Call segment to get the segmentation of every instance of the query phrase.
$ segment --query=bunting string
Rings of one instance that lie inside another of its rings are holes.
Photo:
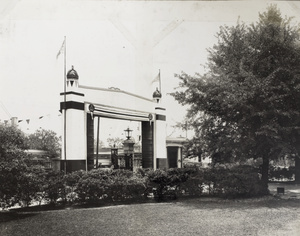
[[[26,122],[29,126],[30,122],[44,119],[45,117],[49,118],[54,117],[59,117],[62,115],[60,114],[55,115],[49,114],[45,115],[39,116],[36,118],[28,118],[22,119],[22,118],[17,120],[16,122],[19,123]],[[4,124],[7,125],[10,120],[3,120]],[[0,121],[1,123],[1,119]],[[11,119],[12,121],[12,118]]]

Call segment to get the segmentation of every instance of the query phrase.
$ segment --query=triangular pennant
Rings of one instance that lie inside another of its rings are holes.
[[[24,120],[18,120],[18,123],[22,122]]]
[[[66,39],[64,39],[63,43],[58,53],[57,54],[56,58],[57,60],[60,54],[64,53],[65,47]]]
[[[44,116],[40,116],[39,119],[42,119],[43,117]]]
[[[31,119],[26,119],[27,124],[29,124],[30,120]]]

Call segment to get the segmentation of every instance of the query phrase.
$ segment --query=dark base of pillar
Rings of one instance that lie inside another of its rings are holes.
[[[84,160],[67,160],[66,163],[66,169],[67,173],[73,172],[79,170],[86,170],[86,161]],[[61,160],[61,170],[64,171],[65,169],[65,161],[63,160]]]
[[[168,159],[166,158],[158,158],[156,159],[157,163],[157,169],[168,169]]]

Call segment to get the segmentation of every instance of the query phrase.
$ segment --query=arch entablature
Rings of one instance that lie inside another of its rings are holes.
[[[117,119],[125,120],[138,121],[149,121],[151,116],[152,118],[154,114],[150,111],[140,111],[128,109],[126,109],[119,107],[108,106],[103,104],[99,104],[87,102],[85,102],[85,111],[93,116],[97,116],[101,117]],[[93,105],[93,111],[89,110],[91,105]]]
[[[85,86],[79,86],[80,91],[85,95],[84,100],[87,102],[104,105],[108,107],[116,107],[129,110],[143,111],[149,113],[153,112],[156,105],[155,101],[141,96],[118,89],[112,89],[100,88]]]

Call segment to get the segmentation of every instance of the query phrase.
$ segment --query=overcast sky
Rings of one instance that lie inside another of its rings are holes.
[[[60,92],[63,92],[63,56],[56,57],[65,36],[67,37],[67,71],[73,64],[79,75],[79,84],[106,88],[115,87],[151,98],[155,86],[150,83],[161,69],[162,91],[167,110],[168,134],[172,133],[172,126],[177,121],[181,121],[184,115],[184,111],[173,98],[167,95],[178,85],[178,81],[173,74],[183,71],[192,75],[203,70],[201,64],[205,64],[207,56],[206,49],[213,46],[216,41],[215,35],[218,31],[220,25],[235,25],[239,16],[241,21],[248,23],[257,21],[259,12],[265,11],[267,6],[270,2],[264,1],[175,1],[119,1],[109,2],[105,1],[61,0],[0,0],[0,7],[0,121],[7,120],[13,115],[24,121],[19,123],[21,128],[28,131],[34,131],[38,126],[61,133],[61,125],[59,113]],[[300,10],[300,3],[295,1],[281,1],[276,3],[281,10],[282,15],[296,16],[295,21],[299,22]],[[26,119],[31,119],[28,125]]]

